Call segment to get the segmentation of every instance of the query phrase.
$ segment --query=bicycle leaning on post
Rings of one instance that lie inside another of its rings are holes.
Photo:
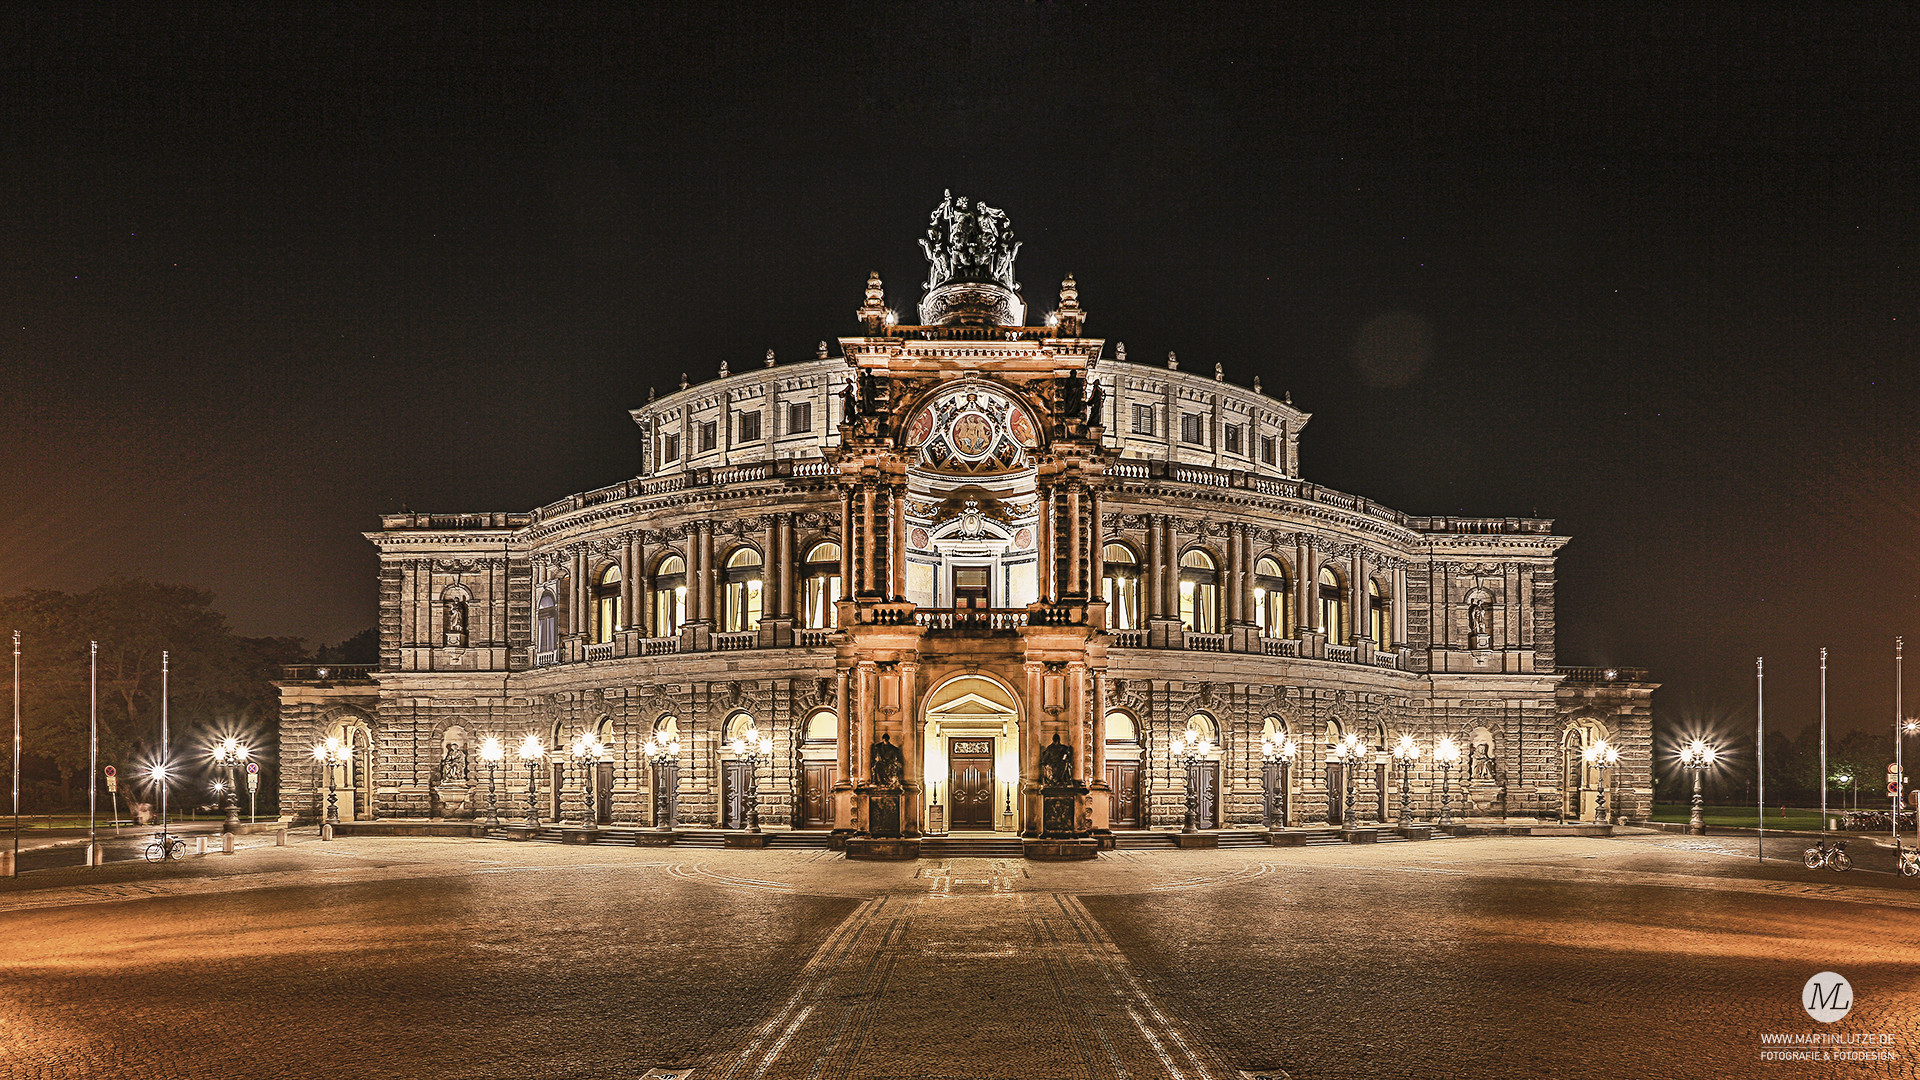
[[[155,840],[144,849],[144,854],[147,861],[157,863],[168,859],[179,860],[184,858],[186,851],[186,844],[182,837],[169,834],[163,831],[155,835]]]
[[[1899,844],[1896,862],[1898,871],[1901,876],[1911,877],[1920,876],[1920,846],[1911,847]]]
[[[1842,872],[1852,869],[1852,860],[1846,849],[1846,841],[1835,841],[1831,845],[1823,838],[1816,846],[1806,849],[1804,855],[1805,866],[1809,869],[1819,869],[1825,867]]]

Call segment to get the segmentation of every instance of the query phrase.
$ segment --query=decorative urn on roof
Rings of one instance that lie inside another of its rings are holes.
[[[926,236],[919,242],[931,265],[925,293],[918,305],[922,326],[1025,326],[1026,307],[1014,276],[1014,260],[1019,249],[1005,212],[963,196],[956,198],[948,191],[942,203],[934,210]]]

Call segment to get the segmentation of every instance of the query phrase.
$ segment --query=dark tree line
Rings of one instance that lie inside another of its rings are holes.
[[[272,684],[284,665],[310,660],[299,638],[248,638],[233,633],[205,589],[114,577],[85,593],[32,590],[0,598],[0,629],[9,645],[13,629],[21,633],[20,685],[23,738],[23,797],[32,809],[85,806],[89,754],[89,641],[97,641],[99,763],[118,767],[121,794],[135,805],[152,800],[156,788],[145,775],[160,753],[162,651],[168,652],[167,699],[171,754],[176,772],[172,798],[205,801],[199,788],[212,779],[206,751],[215,739],[230,734],[246,740],[263,769],[262,795],[269,801],[274,787],[266,778],[277,760],[276,730],[277,694]],[[330,649],[365,652],[364,634]],[[104,811],[108,799],[98,771],[92,776]]]

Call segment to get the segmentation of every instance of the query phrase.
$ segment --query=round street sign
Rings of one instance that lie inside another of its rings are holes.
[[[250,774],[257,774],[259,771],[259,766],[257,762],[250,762],[247,764],[246,771]]]
[[[117,771],[114,765],[108,765],[104,767],[104,774],[108,777],[113,777],[117,775]]]

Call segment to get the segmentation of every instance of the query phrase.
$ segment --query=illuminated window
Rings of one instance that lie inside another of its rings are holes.
[[[687,621],[687,592],[685,564],[679,556],[671,555],[661,561],[654,573],[652,595],[652,616],[651,637],[669,637],[678,634],[680,626]]]
[[[811,433],[811,402],[799,402],[788,405],[788,435]]]
[[[1193,549],[1181,558],[1179,588],[1181,618],[1184,629],[1190,632],[1215,634],[1222,632],[1219,577],[1213,560],[1204,550]]]
[[[1105,573],[1102,582],[1103,596],[1107,604],[1108,627],[1112,629],[1137,629],[1141,628],[1140,613],[1140,568],[1138,558],[1130,547],[1116,542],[1104,545],[1103,556]]]
[[[739,442],[744,444],[760,441],[761,437],[761,412],[757,410],[752,412],[739,414]]]
[[[1284,637],[1289,635],[1292,625],[1291,600],[1291,585],[1284,566],[1275,558],[1263,557],[1255,564],[1254,603],[1255,621],[1264,637]]]
[[[842,584],[840,573],[840,549],[837,543],[821,542],[808,551],[802,571],[802,618],[804,628],[823,629],[837,626],[837,602],[841,597]]]
[[[762,559],[757,551],[744,547],[735,551],[728,559],[722,572],[721,595],[721,630],[729,632],[756,630],[762,614]]]
[[[1345,596],[1339,576],[1330,567],[1324,567],[1320,570],[1318,591],[1320,628],[1324,631],[1328,642],[1340,644],[1347,640],[1347,626]]]
[[[592,640],[596,643],[612,642],[615,632],[621,628],[621,575],[617,565],[608,565],[591,587],[594,618]]]

